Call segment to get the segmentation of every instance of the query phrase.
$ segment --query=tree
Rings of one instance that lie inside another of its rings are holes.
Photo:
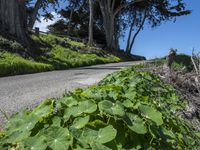
[[[126,53],[129,54],[130,54],[134,43],[136,38],[139,33],[143,28],[145,23],[145,21],[153,27],[153,28],[160,25],[164,21],[171,21],[171,20],[175,21],[176,17],[177,17],[190,14],[191,12],[190,10],[186,10],[185,5],[185,3],[181,0],[175,0],[177,1],[172,3],[172,2],[168,0],[159,0],[161,1],[153,0],[149,0],[145,1],[141,1],[137,3],[135,3],[132,7],[128,7],[128,9],[126,15],[128,15],[130,20],[132,20],[129,22],[130,28],[127,42]]]
[[[147,9],[145,8],[142,12],[137,10],[136,7],[133,14],[132,14],[133,16],[132,21],[130,23],[130,27],[128,37],[127,44],[125,52],[128,54],[131,54],[131,51],[136,38],[139,33],[143,27],[146,19],[147,17]],[[136,29],[134,30],[136,30],[134,34],[133,35],[134,27],[136,27]],[[129,17],[131,18],[130,15]]]
[[[20,42],[25,45],[29,42],[28,41],[26,30],[27,29],[26,10],[26,0],[0,0],[0,33],[4,35],[9,36],[16,39]]]
[[[32,29],[37,19],[38,12],[39,10],[42,6],[42,0],[37,0],[34,7],[33,8],[29,8],[29,12],[28,10],[29,14],[28,12],[29,16],[28,15],[29,19],[28,17],[29,20],[28,22],[28,26],[31,30]]]
[[[76,37],[84,39],[90,39],[88,38],[89,32],[90,27],[89,29],[90,12],[88,0],[78,0],[78,2],[73,4],[74,0],[68,0],[68,4],[66,8],[62,9],[59,13],[61,15],[62,19],[61,19],[54,24],[49,26],[48,29],[49,29],[51,33],[61,34],[65,34],[69,36]],[[93,0],[93,41],[98,44],[101,44],[102,47],[105,47],[106,40],[105,39],[105,35],[103,27],[103,22],[100,8],[98,4],[95,0]],[[71,17],[71,6],[73,6],[73,14]],[[69,28],[70,25],[70,30]]]
[[[39,11],[40,10],[42,10],[43,14],[43,16],[47,19],[52,19],[53,17],[51,13],[49,13],[47,9],[50,4],[52,8],[53,7],[55,11],[57,10],[56,6],[63,0],[58,1],[60,0],[27,0],[26,7],[27,5],[27,25],[29,29],[32,29],[37,19],[38,21],[39,19],[38,17],[40,16]]]
[[[97,0],[100,6],[102,15],[103,17],[103,22],[106,38],[107,48],[111,50],[116,48],[116,44],[113,45],[114,41],[116,41],[115,38],[114,33],[116,32],[115,27],[115,20],[119,12],[123,9],[127,7],[133,3],[132,1],[122,0],[117,0],[119,1],[113,0]]]
[[[93,44],[93,23],[94,19],[93,14],[94,16],[93,12],[94,4],[93,5],[93,0],[89,0],[90,13],[89,26],[89,39],[88,43],[91,47]]]

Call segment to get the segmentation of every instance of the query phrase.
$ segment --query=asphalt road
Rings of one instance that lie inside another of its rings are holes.
[[[100,81],[107,75],[122,68],[137,64],[142,62],[125,62],[121,63],[115,63],[102,65],[98,65],[87,67],[83,67],[74,69],[59,71],[46,72],[33,74],[13,76],[0,78],[0,109],[6,112],[7,115],[9,116],[23,109],[28,108],[30,109],[36,106],[40,103],[47,98],[59,97],[63,95],[65,92],[70,91],[76,88],[83,87],[87,87]],[[0,111],[0,126],[4,126],[6,122],[4,115]]]

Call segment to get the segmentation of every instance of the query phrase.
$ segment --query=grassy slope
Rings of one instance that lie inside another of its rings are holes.
[[[66,38],[62,38],[51,35],[42,35],[38,37],[33,36],[33,39],[37,42],[39,46],[38,51],[40,51],[41,55],[35,58],[24,58],[17,54],[13,52],[20,50],[20,52],[25,51],[18,43],[4,39],[4,38],[0,37],[0,49],[11,51],[13,53],[7,52],[0,52],[0,76],[14,75],[21,74],[32,73],[46,71],[58,69],[64,69],[83,66],[99,64],[105,63],[118,62],[120,61],[120,59],[101,50],[94,47],[88,47],[82,43],[78,42],[72,41]],[[63,47],[61,43],[66,43]]]
[[[37,62],[30,60],[22,58],[20,55],[16,54],[12,54],[7,52],[3,53],[0,52],[0,76],[12,75],[28,73],[33,73],[45,71],[53,70],[53,67],[51,65]]]
[[[177,111],[184,109],[187,104],[181,101],[172,87],[163,83],[158,77],[146,72],[138,72],[136,67],[125,69],[110,75],[100,82],[100,83],[84,90],[79,89],[57,100],[48,100],[32,111],[28,112],[21,112],[11,118],[6,131],[1,139],[0,148],[14,147],[18,146],[19,149],[46,149],[63,150],[69,147],[72,149],[103,149],[107,150],[128,149],[167,149],[171,150],[182,149],[199,149],[199,140],[197,135],[191,128],[191,124],[184,119],[175,115]]]

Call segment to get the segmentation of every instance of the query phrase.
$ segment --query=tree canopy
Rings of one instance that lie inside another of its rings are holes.
[[[29,41],[27,33],[28,29],[32,29],[36,21],[42,15],[47,19],[53,19],[53,15],[48,11],[48,7],[51,7],[63,17],[63,19],[48,27],[51,33],[63,33],[67,36],[76,36],[81,38],[90,39],[93,34],[95,43],[105,44],[108,50],[119,50],[119,40],[124,34],[127,29],[130,29],[128,37],[126,53],[130,53],[133,45],[138,34],[143,29],[145,24],[147,23],[154,27],[158,26],[164,21],[175,21],[177,17],[190,14],[192,12],[186,8],[184,0],[173,0],[175,1],[167,0],[92,0],[90,4],[93,4],[93,10],[92,12],[89,6],[88,0],[10,0],[9,2],[6,0],[0,0],[0,26],[1,34],[9,35],[21,42],[25,45],[29,45]],[[61,9],[60,4],[67,6],[63,9]],[[92,27],[95,29],[92,31],[87,29]],[[93,19],[91,22],[91,18]]]

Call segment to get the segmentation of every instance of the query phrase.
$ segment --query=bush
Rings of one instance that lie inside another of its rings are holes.
[[[1,139],[0,149],[14,148],[12,149],[39,149],[43,150],[50,149],[55,150],[78,149],[97,149],[101,150],[134,149],[167,149],[171,150],[182,149],[200,149],[200,143],[198,134],[191,130],[192,125],[181,117],[176,116],[176,112],[185,108],[186,104],[181,101],[172,87],[161,82],[160,79],[149,73],[145,72],[138,72],[132,67],[110,75],[97,85],[84,90],[78,89],[74,92],[68,94],[62,98],[57,100],[47,100],[32,111],[22,111],[12,117],[8,122],[5,134]]]
[[[185,67],[187,71],[192,71],[193,69],[193,65],[191,60],[191,56],[184,54],[180,54],[175,57],[175,62],[173,66],[175,69],[179,69],[178,70],[183,68],[184,67]]]

